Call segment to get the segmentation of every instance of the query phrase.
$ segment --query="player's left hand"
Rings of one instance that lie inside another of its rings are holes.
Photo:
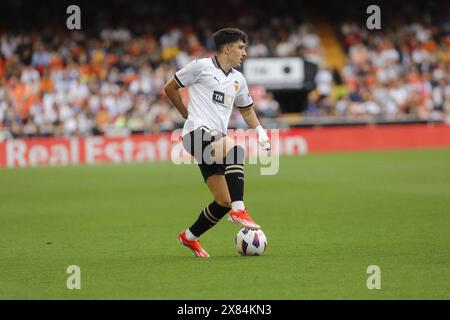
[[[258,136],[258,142],[261,147],[265,150],[267,151],[271,149],[271,147],[269,139],[265,130],[259,125],[260,126],[256,127],[256,131]]]

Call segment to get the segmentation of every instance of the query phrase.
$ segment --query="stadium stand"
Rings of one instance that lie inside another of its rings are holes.
[[[394,20],[387,14],[383,21],[383,30],[369,32],[365,26],[365,11],[331,19],[332,5],[320,18],[308,19],[309,10],[304,2],[289,2],[263,10],[240,1],[233,2],[227,12],[213,19],[203,16],[198,18],[199,13],[217,12],[217,5],[201,1],[191,8],[179,1],[173,3],[183,9],[164,21],[160,17],[174,8],[166,8],[158,1],[148,6],[142,1],[137,1],[127,14],[116,20],[124,5],[122,1],[112,1],[107,13],[101,13],[87,20],[81,31],[68,31],[63,24],[54,28],[55,21],[50,20],[46,23],[41,16],[23,25],[24,18],[14,22],[3,16],[0,32],[0,139],[17,137],[91,135],[99,134],[116,135],[133,133],[170,131],[180,126],[183,120],[176,110],[171,106],[161,89],[164,83],[178,69],[194,58],[212,55],[214,50],[210,37],[213,31],[225,25],[238,26],[249,33],[248,57],[287,57],[298,56],[318,66],[314,88],[297,112],[288,112],[276,93],[259,86],[251,86],[251,92],[255,101],[255,109],[266,123],[274,122],[276,127],[335,123],[410,121],[444,121],[450,117],[450,23],[447,3],[438,0],[440,15],[433,14],[433,21],[428,13],[438,8],[433,6],[409,5],[404,20]],[[244,125],[238,113],[233,113],[230,124],[237,127]],[[54,3],[39,13],[53,16],[58,5]],[[29,15],[31,9],[16,8]]]

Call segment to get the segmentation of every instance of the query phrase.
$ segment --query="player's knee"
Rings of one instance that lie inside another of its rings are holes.
[[[217,159],[221,158],[221,159],[225,158],[225,157],[229,150],[233,148],[234,144],[234,142],[231,138],[227,137],[224,137],[219,140],[212,143],[213,147],[214,153]]]
[[[223,154],[226,155],[235,145],[234,141],[229,137],[225,137],[223,140]]]
[[[238,145],[236,145],[227,153],[226,158],[226,164],[243,164],[245,157],[245,149]]]

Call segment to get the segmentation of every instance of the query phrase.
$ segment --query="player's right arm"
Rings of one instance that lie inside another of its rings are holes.
[[[170,100],[177,109],[180,112],[184,119],[187,119],[188,115],[188,111],[187,108],[182,101],[181,95],[180,95],[179,91],[178,91],[180,87],[176,81],[175,78],[171,78],[164,86],[164,88],[165,92]]]
[[[195,84],[201,73],[202,63],[198,60],[194,60],[189,63],[181,69],[175,73],[173,78],[166,83],[164,87],[166,93],[168,97],[178,110],[186,120],[188,116],[188,112],[187,108],[183,103],[180,95],[178,90],[182,87],[187,87]]]

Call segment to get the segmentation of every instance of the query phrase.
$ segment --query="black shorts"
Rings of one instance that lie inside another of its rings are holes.
[[[211,159],[203,159],[203,155],[208,147],[211,148],[210,144],[215,141],[219,140],[226,135],[216,130],[211,130],[205,127],[201,127],[195,130],[194,130],[183,136],[182,140],[184,149],[192,155],[197,161],[204,180],[206,183],[207,178],[213,175],[224,175],[225,169],[225,165],[222,163],[216,163]],[[209,154],[208,150],[205,154]]]

